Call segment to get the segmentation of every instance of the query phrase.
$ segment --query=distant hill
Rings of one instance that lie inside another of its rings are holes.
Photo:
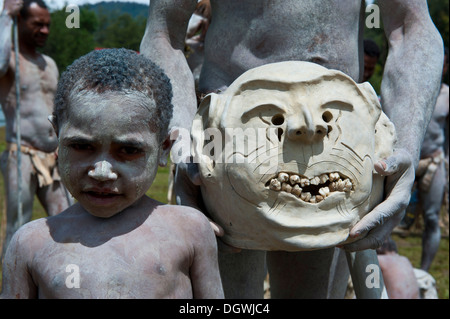
[[[104,1],[96,4],[89,4],[82,6],[97,13],[97,15],[104,14],[110,17],[116,15],[120,15],[124,13],[128,13],[134,18],[141,16],[147,18],[148,14],[148,10],[149,6],[147,5],[130,2]]]

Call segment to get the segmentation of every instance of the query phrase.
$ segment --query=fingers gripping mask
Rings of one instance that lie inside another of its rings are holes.
[[[383,199],[383,177],[376,174],[373,168],[376,161],[391,154],[395,140],[395,133],[393,125],[382,111],[375,92],[368,83],[358,84],[342,72],[328,69],[313,63],[292,61],[265,65],[246,72],[221,94],[211,94],[204,99],[195,117],[192,130],[193,152],[199,167],[203,199],[211,218],[225,229],[224,241],[232,246],[249,249],[297,251],[325,248],[349,242],[349,230],[367,213]]]

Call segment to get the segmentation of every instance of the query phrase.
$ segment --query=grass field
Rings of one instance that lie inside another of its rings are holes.
[[[449,299],[449,239],[448,238],[442,238],[439,251],[429,272],[436,279],[438,294],[440,299]],[[396,242],[399,250],[399,254],[408,257],[415,268],[419,268],[420,264],[421,248],[421,235],[416,233],[405,238],[393,234],[393,238]],[[160,168],[153,184],[147,193],[150,197],[154,198],[162,202],[167,203],[167,189],[169,173],[169,167]],[[45,213],[37,198],[34,205],[33,219],[44,217]],[[3,209],[4,205],[4,189],[3,180],[1,177],[0,182],[0,220],[2,220]],[[0,153],[5,147],[4,128],[0,128]],[[1,274],[0,281],[1,283]]]

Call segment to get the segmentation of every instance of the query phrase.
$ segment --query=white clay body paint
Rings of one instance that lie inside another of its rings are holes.
[[[153,115],[148,105],[144,105],[144,100],[140,95],[109,92],[100,94],[89,92],[71,99],[67,120],[60,123],[59,136],[59,157],[61,178],[68,189],[81,205],[93,215],[101,217],[110,217],[126,208],[142,197],[151,185],[156,174],[160,156],[159,145],[159,137],[150,126],[150,120]]]
[[[114,180],[117,179],[117,174],[112,170],[112,166],[109,162],[105,161],[100,161],[95,164],[93,169],[91,169],[88,173],[89,176],[100,181]]]

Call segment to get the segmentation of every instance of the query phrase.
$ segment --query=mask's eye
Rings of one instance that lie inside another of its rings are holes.
[[[325,111],[322,115],[322,119],[327,123],[328,123],[332,120],[333,116],[333,114],[331,112],[327,111]]]
[[[272,124],[278,126],[283,124],[285,120],[283,115],[281,114],[277,114],[275,115],[271,118],[271,120]]]

